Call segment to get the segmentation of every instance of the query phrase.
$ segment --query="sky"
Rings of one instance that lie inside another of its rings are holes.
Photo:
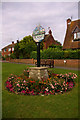
[[[48,27],[50,27],[52,31],[52,34],[55,40],[57,40],[63,44],[66,32],[67,26],[66,20],[69,18],[72,18],[72,22],[73,21],[78,19],[78,2],[2,2],[2,4],[0,4],[0,14],[0,18],[2,17],[2,19],[0,19],[1,26],[0,31],[0,38],[2,38],[2,40],[0,40],[0,50],[4,47],[12,43],[13,40],[15,44],[18,38],[20,42],[20,40],[24,37],[30,35],[32,35],[32,33],[36,26],[40,24],[45,30],[47,35],[48,31]]]

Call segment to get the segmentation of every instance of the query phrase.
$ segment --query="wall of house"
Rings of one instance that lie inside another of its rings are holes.
[[[15,51],[12,51],[12,47],[10,47],[11,50],[9,52],[9,46],[8,49],[7,47],[5,52],[4,50],[6,49],[3,49],[2,51],[2,55],[3,57],[7,56],[11,56],[9,55]]]
[[[56,66],[61,67],[65,67],[74,68],[78,68],[79,67],[80,69],[80,60],[78,59],[65,59],[67,60],[59,59],[55,59],[54,62],[54,67],[58,67]],[[8,61],[12,62],[21,63],[32,64],[36,64],[34,63],[38,61],[34,59],[12,59]]]

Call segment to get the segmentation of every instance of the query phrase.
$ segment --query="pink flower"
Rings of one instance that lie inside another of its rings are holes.
[[[13,92],[13,88],[9,88],[11,89],[9,90]]]
[[[21,85],[17,84],[18,87]]]
[[[7,81],[6,80],[6,84],[9,84],[11,82]]]
[[[27,81],[24,80],[23,82],[25,83]]]
[[[20,92],[25,94],[25,90],[23,90]]]
[[[54,84],[57,85],[57,83]]]
[[[69,86],[68,88],[72,88],[73,86],[73,82],[71,82],[70,81]]]

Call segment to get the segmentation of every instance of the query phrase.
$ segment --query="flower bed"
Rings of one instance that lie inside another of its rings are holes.
[[[49,76],[49,77],[46,81],[44,77],[41,81],[39,80],[36,81],[31,79],[30,77],[29,79],[29,73],[28,68],[24,70],[23,74],[22,74],[19,76],[11,74],[11,75],[6,82],[6,87],[9,91],[17,94],[32,95],[50,95],[50,94],[54,95],[60,93],[58,94],[69,91],[73,88],[75,84],[74,79],[78,78],[77,77],[77,75],[73,73],[63,74],[65,75],[61,74],[56,74],[49,71],[48,70]]]

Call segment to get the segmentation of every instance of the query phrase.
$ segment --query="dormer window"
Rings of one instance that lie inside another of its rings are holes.
[[[74,33],[74,40],[77,39],[77,40],[80,39],[80,32],[76,33]]]
[[[11,48],[9,48],[8,51],[11,51]]]
[[[73,37],[73,41],[80,41],[80,29],[77,25],[73,31],[72,30]]]
[[[14,47],[12,47],[12,51],[14,51]]]

